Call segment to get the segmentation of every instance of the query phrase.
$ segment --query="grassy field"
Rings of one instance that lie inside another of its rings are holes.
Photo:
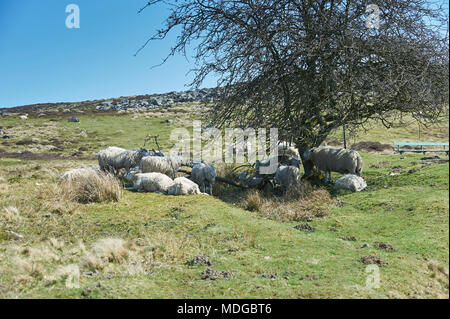
[[[369,186],[361,193],[331,192],[330,198],[319,203],[304,204],[301,200],[278,205],[260,194],[263,208],[245,211],[248,194],[228,188],[219,189],[216,196],[197,195],[176,197],[150,193],[136,193],[124,190],[118,202],[81,204],[65,200],[60,194],[58,178],[66,169],[96,162],[81,157],[90,157],[106,144],[131,148],[141,146],[146,134],[159,134],[164,149],[171,145],[167,135],[176,124],[185,126],[200,114],[181,108],[179,112],[109,115],[80,115],[81,123],[68,123],[64,117],[51,121],[45,118],[22,121],[12,117],[0,119],[4,131],[14,137],[0,145],[4,152],[25,152],[61,154],[66,160],[35,160],[16,157],[3,158],[0,151],[0,298],[449,298],[449,164],[446,156],[441,154],[441,160],[421,160],[423,154],[382,154],[361,152],[364,162],[363,175]],[[373,129],[354,137],[354,141],[380,141],[386,143],[396,140],[416,140],[412,126],[388,132],[375,123]],[[361,259],[367,256],[379,257],[379,287],[371,288],[365,284],[371,274]],[[421,137],[422,140],[448,140],[448,120]],[[285,217],[283,209],[287,208],[300,211]],[[19,146],[14,142],[34,139],[34,143]],[[176,119],[174,124],[165,123],[165,119]],[[58,149],[49,151],[52,141]],[[308,209],[322,212],[308,215]],[[304,224],[311,226],[298,229],[293,227]],[[339,132],[330,138],[339,139]]]

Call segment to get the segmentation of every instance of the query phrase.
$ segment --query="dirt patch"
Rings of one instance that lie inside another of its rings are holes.
[[[309,281],[316,280],[319,278],[316,275],[312,274],[307,274],[307,275],[300,277],[299,280],[305,280]]]
[[[39,142],[32,140],[21,140],[14,143],[17,145],[29,145],[36,144]]]
[[[393,251],[395,250],[393,246],[389,244],[381,242],[375,242],[374,245],[376,247],[379,249],[389,251]]]
[[[389,161],[382,161],[376,164],[373,164],[368,167],[373,168],[374,168],[378,169],[383,168],[392,163]]]
[[[380,258],[376,256],[372,255],[368,255],[370,256],[364,256],[359,259],[360,262],[367,265],[371,264],[375,264],[381,267],[382,266],[388,265],[388,263]]]
[[[201,277],[203,280],[207,280],[207,279],[211,280],[215,280],[224,278],[227,279],[231,278],[231,272],[225,271],[217,271],[213,269],[209,268],[206,269],[206,270],[201,273]]]
[[[390,169],[392,169],[392,171],[401,171],[403,169],[408,168],[405,166],[394,166]]]
[[[313,227],[308,224],[299,224],[301,225],[293,226],[295,227],[293,228],[301,231],[310,232],[314,232],[316,230],[315,227]]]
[[[360,151],[361,150],[372,152],[382,152],[388,150],[393,150],[393,146],[390,144],[383,144],[379,142],[365,141],[363,141],[358,143],[352,144],[350,148],[354,150]]]
[[[346,236],[344,237],[339,238],[346,241],[356,241],[356,238],[353,236]]]
[[[71,159],[71,160],[75,159],[80,160],[95,160],[95,158],[93,157],[71,157],[63,156],[59,154],[55,153],[33,153],[29,151],[25,151],[21,153],[15,152],[1,152],[0,155],[1,158],[13,158],[25,160],[45,160],[43,161],[52,160],[67,160]]]
[[[278,279],[279,277],[280,276],[276,273],[262,273],[261,276],[262,278],[271,279]]]
[[[186,263],[190,266],[212,266],[212,264],[207,256],[194,256],[194,257]]]
[[[343,207],[347,205],[347,203],[343,201],[338,199],[338,200],[335,201],[335,206],[339,207]]]
[[[412,174],[416,172],[420,171],[420,169],[412,169],[407,172],[408,174]]]

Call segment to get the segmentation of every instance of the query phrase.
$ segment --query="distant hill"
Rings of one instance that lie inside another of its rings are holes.
[[[77,113],[94,112],[108,112],[122,110],[143,108],[146,109],[151,109],[176,105],[194,103],[213,103],[217,97],[218,89],[214,88],[202,88],[204,89],[190,90],[179,92],[172,92],[161,94],[156,94],[132,96],[95,100],[76,102],[44,103],[27,105],[8,108],[0,108],[0,115],[5,116],[12,113],[26,113],[38,115],[43,114],[63,112]]]

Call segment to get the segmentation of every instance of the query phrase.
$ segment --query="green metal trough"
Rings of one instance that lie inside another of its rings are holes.
[[[396,146],[396,151],[400,153],[401,154],[404,152],[421,152],[424,154],[427,152],[445,152],[448,157],[449,153],[449,147],[448,149],[449,144],[448,142],[444,143],[426,142],[394,142],[394,146]],[[423,148],[428,146],[439,146],[443,147],[441,149],[431,148]],[[421,147],[419,148],[400,148],[403,146],[410,146]]]

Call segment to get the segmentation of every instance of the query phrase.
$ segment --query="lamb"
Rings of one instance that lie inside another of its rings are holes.
[[[280,166],[277,170],[275,175],[275,179],[276,183],[280,184],[282,187],[286,189],[288,187],[292,184],[298,181],[300,177],[300,171],[298,167],[292,166]]]
[[[312,148],[304,152],[304,161],[315,166],[318,170],[325,171],[326,182],[331,180],[331,171],[345,174],[354,174],[358,176],[361,174],[363,165],[362,159],[360,155],[357,151],[353,150],[330,148]]]
[[[182,159],[180,156],[176,156],[172,155],[173,156],[167,156],[162,157],[158,156],[146,156],[142,158],[139,164],[140,169],[144,173],[154,172],[158,172],[173,177],[180,167],[182,163]]]
[[[278,146],[278,154],[287,154],[292,156],[296,158],[297,160],[300,157],[299,152],[296,148],[290,145],[290,143],[284,142],[280,142]]]
[[[122,148],[116,147],[108,147],[107,149],[99,151],[97,157],[99,164],[101,170],[106,171],[112,171],[116,176],[120,169],[125,168],[127,175],[132,167],[136,167],[144,156],[148,154],[148,150],[142,148],[134,150],[126,150]]]
[[[138,173],[134,175],[134,184],[133,189],[137,191],[146,192],[159,192],[165,194],[167,194],[170,187],[173,185],[174,181],[168,176],[161,173],[154,172],[152,173]]]
[[[173,184],[168,188],[168,195],[185,195],[196,194],[200,194],[200,190],[197,184],[190,180],[184,177],[179,177],[175,179]]]
[[[212,195],[212,188],[215,182],[216,175],[216,171],[214,167],[210,164],[204,163],[198,163],[193,166],[191,173],[191,178],[195,183],[199,185],[203,193],[205,193],[205,188],[207,184],[209,187],[209,194]]]

